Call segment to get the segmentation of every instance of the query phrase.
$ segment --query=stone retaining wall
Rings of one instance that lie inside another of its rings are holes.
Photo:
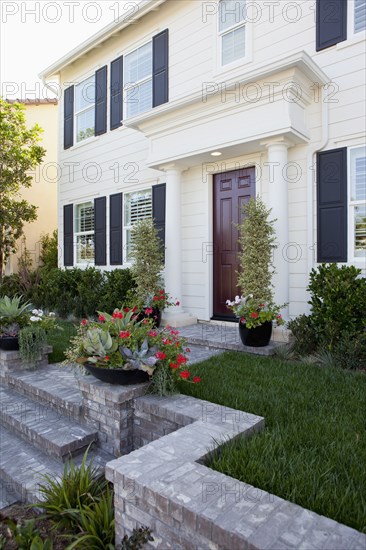
[[[36,362],[34,366],[30,367],[29,365],[23,363],[19,351],[7,351],[0,349],[0,370],[3,372],[12,372],[22,370],[36,369],[48,365],[48,354],[52,352],[52,346],[45,346],[39,358]]]

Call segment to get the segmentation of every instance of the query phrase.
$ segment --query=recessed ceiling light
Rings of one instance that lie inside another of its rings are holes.
[[[221,152],[217,151],[213,152],[212,151],[211,156],[221,156],[222,154]]]

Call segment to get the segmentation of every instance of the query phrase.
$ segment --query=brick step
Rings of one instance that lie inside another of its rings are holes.
[[[40,501],[39,485],[44,483],[43,475],[47,474],[54,478],[61,477],[64,470],[64,464],[33,446],[5,428],[4,426],[0,426],[0,440],[1,444],[0,463],[0,479],[7,489],[8,494],[13,495],[13,498],[22,502],[34,503]],[[114,457],[98,448],[89,449],[88,457],[88,461],[92,461],[93,465],[100,468],[104,471],[106,463],[114,459]],[[80,455],[72,459],[76,465],[80,465],[84,456]]]
[[[75,368],[69,367],[62,367],[58,365],[49,365],[45,367],[35,370],[25,370],[13,372],[5,372],[1,373],[1,384],[15,390],[19,393],[24,395],[59,412],[77,420],[81,417],[82,405],[82,397],[78,387],[77,377],[78,372]]]
[[[64,461],[71,456],[74,456],[83,452],[89,444],[96,442],[98,438],[97,431],[75,423],[50,407],[37,402],[8,388],[0,388],[0,398],[1,402],[0,413],[1,424],[54,458]]]
[[[0,480],[0,510],[18,502],[18,498],[13,489],[13,485]]]

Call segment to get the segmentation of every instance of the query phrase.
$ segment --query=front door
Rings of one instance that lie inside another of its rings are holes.
[[[214,292],[213,301],[213,319],[228,319],[233,318],[233,314],[226,306],[226,300],[233,300],[238,293],[237,282],[237,272],[239,268],[238,259],[239,246],[238,241],[238,230],[236,226],[242,219],[242,206],[249,201],[251,197],[255,197],[255,167],[250,167],[214,175],[213,202],[214,211],[213,216],[213,288]]]

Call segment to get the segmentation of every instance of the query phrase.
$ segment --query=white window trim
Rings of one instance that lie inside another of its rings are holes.
[[[364,205],[366,204],[366,200],[351,200],[351,193],[352,189],[351,182],[351,151],[362,147],[366,146],[366,144],[364,143],[347,148],[347,194],[348,216],[348,255],[349,263],[356,264],[360,264],[361,267],[364,267],[365,263],[365,258],[355,256],[355,238],[354,221],[355,223],[354,208],[355,206]]]
[[[219,7],[218,6],[217,17],[213,19],[215,20],[214,33],[213,31],[214,41],[214,50],[216,53],[216,57],[214,71],[214,76],[219,75],[223,75],[230,72],[230,76],[236,76],[235,70],[238,74],[242,72],[243,66],[252,62],[252,27],[253,23],[244,21],[234,25],[224,31],[219,31],[220,17]],[[245,25],[245,55],[244,57],[222,66],[222,36],[226,33]]]
[[[348,0],[347,11],[347,40],[344,41],[337,44],[337,49],[342,49],[346,47],[357,43],[365,40],[366,36],[366,29],[362,31],[355,33],[354,30],[354,25],[355,5],[354,0]]]
[[[77,267],[81,268],[95,265],[95,260],[87,260],[83,262],[78,262],[78,245],[77,241],[78,237],[82,236],[93,235],[95,239],[95,225],[94,230],[90,231],[78,232],[74,230],[74,237],[73,235],[74,243],[74,256],[75,260],[74,265]],[[74,228],[76,228],[77,212],[79,206],[85,204],[90,203],[93,207],[95,216],[94,201],[92,200],[85,200],[85,199],[74,204]],[[95,224],[95,219],[94,222]]]
[[[153,82],[153,57],[152,36],[150,39],[143,42],[127,51],[123,54],[124,58],[123,69],[123,96],[124,116],[125,120],[144,113],[150,111],[151,109],[144,111],[138,113],[134,115],[128,115],[128,106],[127,93],[131,88],[131,83],[127,83],[126,72],[125,74],[126,69],[125,58],[137,50],[151,43],[152,53],[151,76],[145,78],[133,83],[133,87],[138,87],[142,84],[151,80],[151,98],[153,94],[153,88],[152,90]]]
[[[95,134],[79,141],[77,139],[77,116],[89,110],[93,110],[95,115],[95,100],[93,104],[94,105],[90,105],[79,111],[76,111],[76,107],[74,110],[74,118],[73,122],[74,126],[74,147],[78,147],[82,144],[88,143],[96,138]],[[74,94],[74,105],[76,105],[76,87],[80,85],[84,82],[88,80],[93,76],[95,81],[95,72],[94,71],[79,82],[75,83]],[[94,130],[95,133],[95,127]]]
[[[151,191],[151,203],[152,201],[152,192],[153,194],[152,186],[146,186],[146,183],[144,186],[137,188],[132,188],[123,192],[123,203],[122,207],[123,209],[122,213],[123,221],[123,267],[130,267],[132,264],[132,262],[127,260],[127,231],[134,227],[131,225],[125,225],[125,199],[126,195],[133,193],[137,193],[147,191]]]

